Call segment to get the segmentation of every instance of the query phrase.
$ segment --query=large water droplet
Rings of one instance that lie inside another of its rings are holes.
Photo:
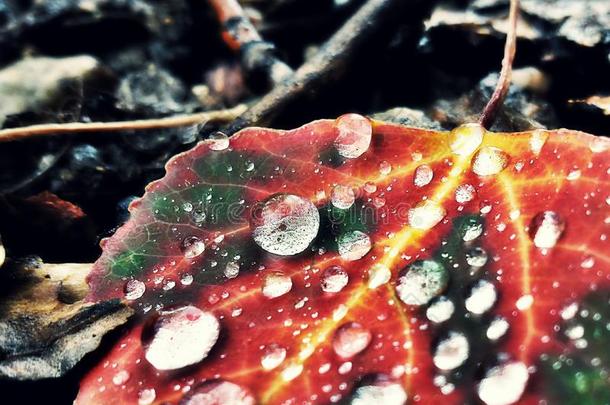
[[[535,216],[532,220],[530,228],[530,234],[533,240],[534,245],[539,248],[546,248],[546,249],[554,247],[561,236],[565,228],[565,223],[558,213],[551,211],[545,211]]]
[[[268,298],[275,298],[283,295],[287,293],[291,290],[292,286],[292,281],[290,277],[281,272],[273,272],[266,274],[263,282],[262,291],[263,295]]]
[[[447,337],[440,341],[436,347],[433,358],[433,362],[437,368],[447,371],[452,370],[462,365],[467,359],[469,355],[469,344],[464,334],[460,332],[455,332],[451,331]]]
[[[371,142],[372,134],[372,126],[370,120],[358,114],[345,114],[337,119],[335,124],[339,133],[335,140],[334,144],[339,154],[346,158],[357,158],[367,151]]]
[[[201,310],[193,306],[186,306],[170,311],[162,312],[158,318],[144,331],[142,337],[145,350],[145,357],[157,370],[170,370],[179,369],[197,363],[205,358],[218,339],[220,328],[220,324],[213,314]]]
[[[223,380],[210,380],[204,382],[193,389],[180,401],[180,405],[256,405],[256,400],[250,391],[243,387],[231,382]]]
[[[335,332],[332,343],[335,353],[342,358],[350,358],[366,349],[372,339],[372,335],[370,331],[354,321],[343,325]]]
[[[464,184],[457,187],[455,193],[455,198],[458,203],[463,204],[470,201],[474,199],[475,193],[475,187],[469,184]]]
[[[515,403],[520,399],[523,393],[529,377],[527,366],[521,362],[511,362],[493,368],[487,372],[486,376],[480,383],[477,389],[479,398],[487,405],[507,405]]]
[[[365,378],[361,385],[356,388],[353,393],[350,401],[350,405],[369,405],[373,404],[386,405],[403,405],[407,403],[408,396],[402,385],[395,381],[384,375],[376,375],[372,377]]]
[[[476,315],[480,315],[488,311],[495,304],[497,297],[497,292],[495,286],[487,280],[480,280],[472,287],[470,294],[465,301],[465,306],[467,310]]]
[[[254,210],[252,222],[254,240],[265,251],[279,255],[294,255],[304,251],[318,234],[320,219],[318,211],[312,202],[296,195],[288,194],[278,194],[269,198],[263,203],[262,208]]]
[[[205,245],[203,241],[199,238],[195,236],[189,236],[183,240],[181,245],[181,249],[185,258],[188,259],[194,258],[202,254],[205,249]]]
[[[483,147],[474,156],[472,164],[472,169],[474,173],[480,176],[488,176],[498,174],[507,166],[509,158],[507,154],[499,148],[491,147]]]
[[[354,203],[355,199],[355,195],[353,189],[348,186],[338,185],[333,188],[331,195],[331,202],[334,207],[341,209],[349,209]]]
[[[285,360],[287,352],[285,348],[277,344],[271,344],[264,347],[264,352],[261,358],[261,366],[266,370],[271,370],[277,367]]]
[[[389,268],[385,265],[381,263],[376,263],[369,269],[368,274],[368,286],[370,289],[374,289],[380,286],[386,284],[390,280],[391,276],[391,272]]]
[[[447,298],[443,296],[438,299],[431,304],[426,311],[426,315],[429,320],[435,323],[441,323],[451,318],[455,310],[455,306],[452,301]]]
[[[417,187],[422,187],[429,184],[432,180],[434,175],[432,168],[428,165],[422,165],[417,167],[414,174],[414,185]]]
[[[450,148],[454,154],[462,156],[467,156],[473,153],[481,144],[486,131],[481,125],[474,123],[469,123],[458,127],[451,131],[448,138]]]
[[[321,285],[321,289],[325,292],[330,293],[336,293],[341,291],[347,284],[349,280],[348,274],[342,267],[338,266],[332,266],[324,270],[320,280]]]
[[[404,270],[398,280],[396,288],[399,297],[406,305],[425,305],[435,297],[441,294],[447,286],[449,278],[446,270],[442,264],[432,260],[421,260],[413,263]]]
[[[145,284],[141,281],[132,279],[125,284],[124,289],[124,295],[127,300],[134,300],[138,299],[144,295],[146,288]]]
[[[211,134],[208,139],[207,142],[211,150],[218,151],[224,150],[228,148],[230,143],[229,137],[225,134],[219,131],[218,131]]]
[[[413,208],[408,211],[408,222],[411,227],[424,230],[430,229],[437,225],[446,215],[446,210],[439,204],[430,200],[425,200],[420,202]]]
[[[360,231],[351,231],[341,234],[337,239],[338,251],[340,255],[344,260],[353,261],[358,260],[365,256],[371,250],[371,241],[368,235]]]

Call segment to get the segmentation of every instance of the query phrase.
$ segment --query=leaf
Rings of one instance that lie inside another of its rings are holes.
[[[238,403],[329,403],[357,396],[361,402],[403,403],[405,399],[423,403],[465,403],[481,398],[486,403],[534,403],[551,397],[554,382],[540,362],[550,356],[575,355],[579,350],[556,330],[564,315],[593,291],[609,291],[608,250],[610,143],[605,139],[569,130],[493,133],[471,124],[449,133],[398,126],[350,114],[334,120],[320,120],[291,131],[249,128],[233,136],[227,149],[222,138],[207,141],[168,162],[166,177],[148,186],[144,197],[131,205],[132,218],[103,244],[104,251],[90,275],[90,301],[129,297],[141,321],[116,344],[110,355],[83,380],[77,404],[108,403],[228,403],[231,397]]]

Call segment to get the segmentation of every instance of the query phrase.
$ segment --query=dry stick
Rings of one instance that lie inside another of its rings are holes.
[[[334,72],[344,67],[354,52],[365,39],[369,37],[372,32],[380,28],[384,19],[391,14],[395,7],[401,4],[405,4],[405,0],[368,0],[323,46],[312,58],[305,63],[289,78],[278,85],[255,104],[244,114],[224,130],[231,134],[247,126],[268,124],[273,117],[281,112],[291,101],[304,93],[315,89]]]
[[[499,109],[502,105],[510,86],[512,70],[512,67],[516,52],[517,23],[519,12],[519,0],[510,0],[509,25],[504,50],[504,54],[502,62],[502,68],[494,91],[490,99],[484,109],[479,119],[479,123],[484,127],[489,129],[493,123]]]
[[[79,122],[55,124],[42,124],[16,128],[12,128],[0,130],[0,142],[6,142],[33,137],[42,136],[67,134],[93,132],[109,132],[154,129],[172,128],[179,127],[204,124],[211,121],[218,122],[229,122],[233,120],[246,110],[246,106],[242,104],[229,109],[210,111],[192,114],[174,116],[162,118],[112,122],[95,122],[85,123]]]
[[[237,0],[209,0],[217,15],[223,27],[223,37],[225,41],[233,50],[241,52],[242,60],[242,64],[247,71],[264,71],[275,85],[290,76],[293,72],[289,66],[277,58],[274,54],[274,45],[264,40],[248,18]]]

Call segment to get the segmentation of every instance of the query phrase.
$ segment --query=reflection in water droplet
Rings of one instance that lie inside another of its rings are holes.
[[[233,261],[227,263],[225,267],[224,272],[225,277],[229,278],[229,279],[237,277],[239,273],[240,269],[240,265],[237,263]]]
[[[439,204],[430,200],[425,200],[420,202],[413,208],[408,211],[408,222],[411,227],[424,230],[430,229],[437,225],[446,215],[446,210]]]
[[[196,257],[200,255],[204,252],[205,248],[203,241],[199,238],[195,236],[189,236],[182,241],[181,249],[185,258],[190,259]]]
[[[507,332],[509,328],[509,324],[507,320],[501,317],[498,317],[491,321],[491,322],[487,329],[486,334],[487,338],[493,341],[500,339]]]
[[[397,282],[396,290],[401,301],[408,305],[424,305],[434,298],[442,293],[447,286],[449,278],[447,271],[442,264],[432,260],[421,260],[413,263],[406,268],[402,273]]]
[[[539,155],[541,151],[549,136],[548,132],[541,130],[534,130],[531,135],[529,142],[530,149],[535,155]]]
[[[338,251],[340,255],[344,260],[353,261],[358,260],[365,256],[371,250],[371,241],[368,235],[360,231],[352,231],[341,234],[337,239]]]
[[[292,282],[291,278],[283,273],[279,272],[272,272],[267,274],[266,274],[263,282],[262,291],[263,295],[268,298],[275,298],[283,295],[287,293],[291,290],[292,286]]]
[[[320,280],[322,290],[327,293],[335,293],[339,292],[348,284],[349,278],[347,273],[342,267],[338,266],[332,266],[324,270]]]
[[[495,286],[487,280],[480,280],[472,287],[470,294],[465,301],[465,306],[468,311],[474,314],[479,315],[483,314],[489,310],[495,304],[497,297],[497,292]]]
[[[220,328],[220,324],[213,314],[201,310],[193,306],[186,306],[170,311],[162,312],[159,317],[144,330],[142,337],[146,360],[158,370],[172,370],[182,368],[197,363],[205,358],[218,339]]]
[[[380,286],[385,284],[389,281],[391,277],[391,273],[390,269],[386,266],[380,263],[376,263],[369,269],[368,274],[368,286],[370,289],[374,289]]]
[[[448,139],[450,148],[455,155],[466,156],[472,154],[481,144],[486,131],[481,125],[474,123],[461,125],[450,132]]]
[[[508,156],[505,152],[498,148],[492,147],[483,147],[474,156],[472,164],[472,169],[474,173],[480,176],[488,176],[500,173],[508,165]]]
[[[252,219],[253,235],[255,242],[266,251],[279,255],[294,255],[304,251],[318,234],[320,219],[318,211],[314,204],[310,201],[298,196],[290,194],[277,194],[267,199],[259,210],[254,210]]]
[[[452,331],[446,338],[440,341],[436,347],[433,358],[434,365],[439,369],[449,371],[461,366],[467,359],[469,355],[469,344],[464,334]]]
[[[229,381],[221,380],[210,380],[204,382],[190,390],[180,402],[180,405],[255,405],[256,401],[253,395],[245,388]]]
[[[544,248],[546,249],[554,247],[561,236],[565,228],[565,223],[558,213],[551,211],[545,211],[540,213],[533,218],[530,227],[530,236],[532,237],[534,245],[539,248]]]
[[[342,358],[350,358],[366,349],[372,339],[372,335],[370,331],[354,321],[341,326],[334,334],[332,342],[333,348],[336,354]]]
[[[215,151],[219,151],[227,149],[229,147],[230,141],[227,135],[219,131],[212,133],[209,137],[207,141],[210,149]]]
[[[470,201],[474,199],[475,193],[475,187],[469,184],[464,184],[457,187],[455,193],[455,198],[458,203],[462,204]]]
[[[335,124],[339,134],[335,140],[334,144],[339,154],[346,158],[356,158],[360,156],[368,150],[372,136],[372,126],[370,120],[360,115],[354,114],[345,114],[337,119]]]
[[[477,390],[479,398],[487,405],[509,405],[517,402],[521,397],[523,393],[529,377],[528,371],[526,365],[521,362],[511,362],[493,368],[487,372],[485,377],[478,386]]]
[[[287,352],[285,348],[277,344],[273,343],[273,344],[268,345],[264,348],[264,352],[261,358],[261,366],[266,370],[271,370],[277,367],[285,360]]]
[[[487,253],[484,249],[479,247],[475,247],[466,252],[466,260],[469,265],[475,267],[483,267],[487,263],[488,257]]]
[[[451,318],[455,310],[455,306],[451,300],[446,297],[442,296],[431,304],[426,311],[426,315],[429,320],[435,323],[441,323]]]
[[[145,284],[141,281],[132,279],[125,284],[124,289],[124,295],[127,300],[134,300],[138,299],[144,295],[146,288]]]
[[[414,185],[417,187],[422,187],[427,185],[433,180],[434,173],[431,167],[427,165],[422,165],[417,167],[414,174]]]
[[[362,384],[355,389],[350,400],[350,405],[370,405],[374,404],[383,405],[403,405],[407,403],[408,396],[402,385],[386,376],[377,374],[371,378],[365,378]]]
[[[341,209],[349,209],[354,203],[355,199],[355,195],[353,190],[351,187],[340,185],[336,185],[333,189],[331,193],[331,202],[334,207]]]

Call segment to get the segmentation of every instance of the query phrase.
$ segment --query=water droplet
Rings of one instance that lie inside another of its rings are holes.
[[[247,172],[250,172],[254,170],[255,166],[255,164],[251,161],[247,161],[245,164],[245,168]]]
[[[368,274],[368,286],[370,289],[374,289],[380,286],[385,284],[389,281],[391,277],[391,273],[390,269],[386,266],[380,263],[376,263],[369,269]]]
[[[462,240],[465,242],[469,242],[478,238],[482,234],[483,230],[483,224],[479,222],[471,222],[464,225]]]
[[[458,203],[462,204],[470,201],[474,199],[475,193],[475,187],[469,184],[464,184],[457,187],[455,193],[455,198]]]
[[[600,153],[610,149],[610,140],[607,138],[599,136],[596,136],[590,141],[589,146],[591,151],[595,153]]]
[[[534,301],[533,295],[527,294],[522,296],[516,301],[516,307],[521,311],[523,311],[529,309],[532,305]]]
[[[228,148],[230,143],[229,137],[225,134],[219,131],[212,133],[209,137],[207,141],[210,149],[216,151],[220,151],[224,150]]]
[[[336,293],[341,291],[348,283],[349,279],[348,274],[342,267],[338,266],[332,266],[326,269],[325,269],[321,277],[321,288],[324,292],[329,293]]]
[[[529,142],[530,149],[535,155],[539,155],[541,151],[549,136],[548,132],[541,130],[534,130],[531,135]]]
[[[399,297],[406,305],[425,305],[435,297],[441,294],[447,286],[449,278],[447,271],[440,263],[432,260],[421,260],[413,263],[404,270],[398,280],[396,288]]]
[[[567,180],[572,181],[579,179],[581,176],[581,170],[576,169],[571,171],[570,171],[566,177]]]
[[[369,194],[371,194],[377,191],[377,187],[374,183],[370,182],[366,182],[363,187],[364,191]]]
[[[273,272],[266,274],[263,282],[262,291],[263,295],[268,298],[274,298],[279,297],[287,293],[291,290],[292,286],[292,281],[290,277],[281,272]]]
[[[581,268],[588,269],[592,268],[595,264],[595,258],[592,256],[587,256],[581,263]]]
[[[287,352],[285,348],[275,343],[268,345],[264,348],[264,352],[261,358],[261,366],[266,370],[270,370],[274,369],[280,365],[285,360]]]
[[[256,405],[256,400],[250,391],[243,387],[231,382],[223,380],[208,380],[190,390],[181,401],[179,405]]]
[[[479,247],[475,247],[466,252],[466,260],[469,265],[475,267],[483,267],[487,263],[488,257],[487,253],[484,249]]]
[[[367,348],[372,339],[372,335],[370,331],[354,321],[343,325],[335,332],[332,343],[335,353],[342,358],[350,358],[363,351]]]
[[[507,320],[503,318],[499,317],[491,321],[491,322],[487,329],[486,334],[487,338],[493,341],[500,339],[507,332],[509,328],[509,324]]]
[[[353,189],[348,186],[338,185],[333,188],[331,195],[331,202],[334,207],[341,209],[349,209],[354,203],[355,199],[355,195]]]
[[[183,210],[186,212],[191,212],[193,210],[193,206],[192,203],[188,202],[184,202],[182,205]]]
[[[414,185],[417,187],[423,187],[427,185],[432,181],[434,174],[432,168],[428,165],[422,165],[417,167],[414,174]]]
[[[402,385],[395,381],[384,375],[376,375],[365,379],[354,391],[349,405],[369,405],[373,404],[392,405],[403,405],[407,403],[408,396]]]
[[[495,303],[497,299],[497,292],[495,286],[487,280],[480,280],[472,287],[470,294],[465,301],[465,306],[468,311],[474,314],[481,315],[488,311]]]
[[[550,248],[554,247],[561,236],[565,228],[565,223],[558,213],[551,211],[544,211],[544,212],[537,214],[532,220],[530,228],[530,236],[532,237],[534,245],[539,248]]]
[[[336,149],[341,156],[352,159],[360,156],[367,151],[370,145],[372,136],[372,126],[370,120],[358,114],[345,114],[337,119],[335,124],[338,131],[338,135],[334,142]]]
[[[353,261],[358,260],[365,256],[371,250],[371,241],[368,235],[360,231],[352,231],[341,234],[337,239],[338,251],[340,255],[344,260]]]
[[[197,224],[201,224],[206,218],[206,214],[202,209],[198,208],[192,211],[192,218],[195,223]]]
[[[138,395],[138,405],[149,405],[153,403],[156,398],[156,392],[154,388],[148,388],[140,391]]]
[[[146,288],[145,284],[141,281],[132,279],[125,284],[124,289],[124,295],[127,300],[135,300],[141,298],[145,292]]]
[[[191,285],[194,279],[193,275],[188,273],[186,273],[181,276],[180,281],[181,284],[186,286]]]
[[[449,134],[448,140],[450,148],[454,154],[462,156],[467,156],[473,153],[481,144],[486,131],[481,125],[474,123],[471,123],[462,125],[452,130]]]
[[[237,277],[239,273],[240,269],[240,265],[237,263],[233,261],[227,263],[225,267],[224,272],[225,277],[226,277],[230,279]]]
[[[500,173],[508,165],[508,156],[505,152],[498,148],[492,147],[482,147],[475,155],[473,159],[472,168],[474,173],[480,176],[488,176]]]
[[[447,298],[443,296],[438,299],[431,304],[426,311],[426,315],[429,320],[435,323],[441,323],[446,321],[451,318],[455,310],[455,307],[452,301]]]
[[[463,333],[451,331],[446,338],[440,341],[436,347],[433,358],[434,365],[439,369],[447,371],[452,370],[462,365],[467,359],[469,355],[469,345],[468,341]]]
[[[113,376],[112,380],[114,385],[120,386],[124,384],[130,379],[130,375],[128,371],[124,370],[122,370],[118,372]]]
[[[288,366],[282,371],[281,375],[284,381],[288,382],[293,380],[299,376],[302,372],[304,368],[305,367],[301,364],[296,363],[298,364],[292,364]]]
[[[188,259],[194,258],[200,255],[204,252],[205,248],[203,241],[199,238],[195,236],[189,236],[182,241],[181,249],[185,258]]]
[[[392,168],[391,164],[388,162],[384,160],[385,161],[380,162],[379,166],[379,170],[382,175],[387,175],[391,172]]]
[[[143,342],[145,349],[145,357],[157,370],[172,370],[182,368],[197,363],[205,358],[218,339],[220,328],[220,324],[213,314],[201,310],[193,306],[186,306],[170,311],[162,312],[158,318],[143,333]]]
[[[477,392],[480,399],[487,405],[507,405],[515,403],[520,399],[523,393],[529,377],[527,366],[521,362],[510,362],[493,368],[488,371],[483,379],[479,384],[477,388]]]
[[[427,230],[432,228],[438,224],[446,215],[446,210],[439,204],[430,200],[425,200],[420,202],[413,208],[408,211],[408,222],[411,227],[418,229]]]
[[[260,210],[255,210],[252,221],[254,241],[265,251],[279,255],[294,255],[304,251],[318,234],[320,219],[318,211],[314,204],[310,201],[298,196],[290,194],[277,194],[267,199]]]

